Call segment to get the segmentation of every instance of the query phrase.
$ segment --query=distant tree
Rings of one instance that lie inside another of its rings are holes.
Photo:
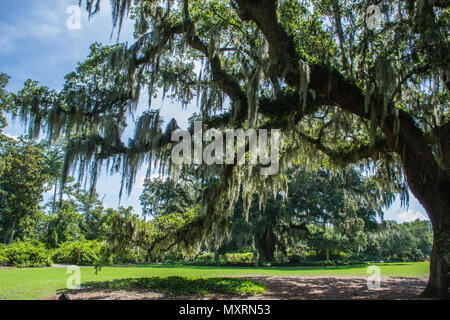
[[[408,229],[415,239],[416,239],[415,243],[417,249],[414,250],[414,258],[420,260],[425,259],[429,259],[431,255],[433,238],[432,229],[431,223],[428,221],[416,219],[415,221],[407,223],[403,223],[402,226]]]
[[[172,213],[182,212],[191,209],[197,205],[201,199],[201,193],[200,180],[193,177],[182,176],[176,181],[170,178],[166,179],[158,178],[150,179],[146,179],[144,183],[144,189],[140,197],[141,206],[144,214],[155,217],[166,215]]]
[[[307,240],[308,247],[323,257],[326,261],[330,261],[330,254],[337,251],[349,251],[350,246],[350,242],[346,236],[339,233],[333,227],[329,226],[322,227],[313,224],[308,226],[309,234]]]
[[[76,240],[80,240],[84,239],[89,240],[99,239],[101,235],[102,224],[107,220],[109,211],[104,209],[102,202],[97,193],[84,190],[78,182],[70,185],[65,185],[62,191],[62,198],[59,204],[50,212],[45,233],[46,242],[53,246],[55,246],[70,239]],[[48,204],[53,209],[54,199]]]
[[[81,227],[83,223],[83,216],[76,210],[76,206],[70,201],[64,201],[61,206],[56,208],[56,209],[48,219],[44,236],[44,242],[53,247],[56,247],[67,241],[76,241],[86,239],[82,231]]]
[[[63,168],[65,155],[64,144],[62,141],[55,142],[54,144],[49,144],[47,141],[43,140],[38,145],[43,151],[45,159],[47,171],[48,175],[51,177],[53,190],[53,196],[51,206],[51,213],[55,212],[57,204],[57,197],[59,189],[61,185],[60,182],[62,178],[62,170]]]
[[[226,247],[237,249],[244,244],[251,248],[253,244],[259,253],[260,262],[273,261],[276,250],[286,253],[286,248],[294,248],[304,240],[308,233],[307,225],[316,225],[325,228],[332,225],[332,230],[341,237],[347,236],[351,244],[359,251],[363,250],[366,245],[365,235],[367,231],[374,230],[377,226],[376,216],[383,216],[383,208],[388,207],[395,197],[395,192],[385,190],[382,197],[378,194],[380,191],[375,178],[363,178],[360,172],[351,168],[334,173],[323,168],[318,170],[308,170],[303,167],[295,167],[285,172],[288,187],[286,196],[280,192],[274,199],[269,198],[265,206],[261,207],[257,203],[253,204],[249,211],[248,221],[245,221],[245,214],[242,209],[242,201],[237,203],[232,221],[233,225],[231,236],[227,242]]]
[[[82,219],[80,226],[82,233],[87,240],[97,239],[100,234],[100,228],[107,218],[102,201],[100,198],[99,194],[90,190],[84,190],[78,182],[69,186],[65,186],[63,190],[63,195],[67,197],[69,201],[71,201],[77,212],[81,215]]]
[[[5,127],[6,127],[7,123],[3,113],[5,112],[9,112],[13,111],[14,107],[13,108],[14,104],[12,103],[10,94],[7,92],[6,88],[8,84],[10,77],[4,73],[0,73],[0,143],[2,143],[6,140],[8,140],[8,139],[2,132]],[[0,159],[0,171],[1,169],[1,161]]]
[[[0,214],[2,215],[3,233],[3,242],[11,245],[18,227],[24,220],[38,213],[41,209],[39,204],[47,182],[50,177],[46,174],[45,159],[40,150],[31,143],[22,140],[17,141],[10,141],[3,144],[0,149],[0,157],[4,164],[4,168],[0,176]]]
[[[383,225],[381,229],[375,234],[374,241],[376,242],[381,254],[381,257],[385,257],[389,260],[396,260],[400,261],[412,256],[412,250],[414,239],[410,233],[400,229],[398,225],[394,222],[390,221],[386,221]]]
[[[356,256],[359,256],[362,251],[366,250],[366,249],[368,245],[368,238],[367,233],[362,231],[358,231],[354,236],[352,239],[353,239],[353,246],[356,247]]]
[[[394,221],[385,221],[379,225],[377,230],[368,234],[368,239],[367,256],[381,260],[412,261],[422,261],[431,257],[432,237],[430,222],[417,220],[413,222],[404,222],[400,224]]]
[[[413,222],[406,222],[399,224],[394,221],[385,221],[379,226],[377,230],[368,234],[368,255],[381,260],[394,260],[401,261],[405,260],[412,261],[422,261],[429,258],[431,254],[432,244],[432,234],[430,222],[417,220]]]
[[[173,213],[156,217],[152,220],[148,221],[144,218],[134,213],[132,207],[125,208],[121,207],[117,210],[108,209],[108,216],[107,220],[103,225],[103,236],[106,246],[103,261],[107,260],[112,255],[121,255],[125,254],[131,250],[139,249],[147,252],[148,259],[159,259],[170,253],[172,249],[178,252],[183,252],[191,254],[197,251],[191,245],[190,238],[196,236],[189,227],[193,222],[198,221],[199,213],[199,207],[179,213]],[[177,239],[181,236],[186,237],[186,241],[180,243]]]

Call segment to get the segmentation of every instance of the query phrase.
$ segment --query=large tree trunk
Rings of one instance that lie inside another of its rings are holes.
[[[15,217],[13,221],[13,224],[10,231],[10,238],[8,242],[8,245],[11,245],[14,237],[15,230],[17,219],[17,217]]]
[[[273,231],[269,228],[269,229],[262,233],[255,236],[255,246],[258,251],[259,255],[259,262],[260,264],[264,262],[270,262],[274,260],[275,242]]]
[[[450,224],[449,203],[450,193],[440,198],[439,194],[435,196],[430,196],[428,193],[421,201],[427,211],[433,226],[433,245],[430,263],[430,272],[429,281],[423,295],[427,297],[433,297],[448,298],[450,285],[449,277],[450,267],[450,257],[449,259],[450,249]]]
[[[55,212],[56,204],[57,193],[58,185],[58,178],[55,178],[55,182],[54,184],[55,188],[53,196],[52,210],[52,214],[56,213]]]
[[[425,290],[423,293],[423,296],[428,297],[435,297],[448,298],[449,292],[449,275],[450,269],[446,258],[445,257],[445,252],[442,252],[442,247],[439,240],[435,233],[434,238],[433,247],[431,256],[430,267],[430,274],[429,281]],[[448,251],[446,254],[448,255]]]
[[[427,155],[410,152],[404,154],[403,159],[405,171],[410,189],[425,209],[431,221],[433,230],[433,245],[430,264],[430,272],[429,281],[423,295],[427,297],[449,298],[450,246],[450,176],[444,171],[439,169],[435,161],[426,161],[432,159]]]
[[[217,264],[221,263],[220,262],[220,255],[218,250],[216,249],[214,252],[214,262]]]
[[[4,244],[7,245],[7,243],[9,235],[9,230],[5,230],[3,241]]]

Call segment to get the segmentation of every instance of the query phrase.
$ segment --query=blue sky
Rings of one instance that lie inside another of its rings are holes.
[[[27,79],[37,80],[41,84],[57,90],[61,89],[64,81],[64,75],[74,70],[77,63],[85,58],[89,51],[89,46],[94,42],[100,42],[104,44],[115,44],[117,37],[116,33],[111,39],[112,24],[109,1],[103,0],[100,13],[89,20],[86,13],[81,11],[81,29],[69,29],[66,24],[71,15],[67,10],[69,6],[78,4],[78,0],[46,0],[42,1],[28,0],[1,0],[0,5],[0,71],[11,75],[11,80],[8,88],[11,92],[19,90]],[[417,218],[426,219],[426,212],[416,199],[412,197],[408,208],[401,208],[400,201],[396,201],[385,214],[385,218],[400,221],[411,221]],[[105,206],[116,208],[118,204],[118,196],[120,185],[120,176],[103,174],[100,178],[96,189],[104,199]],[[181,127],[186,127],[187,119],[192,113],[197,111],[196,106],[189,106],[184,111],[178,104],[165,100],[163,105],[155,107],[161,107],[161,115],[167,121],[175,117]],[[123,196],[121,204],[125,206],[131,205],[140,213],[139,197],[142,191],[142,185],[145,171],[142,170],[129,198]],[[120,42],[132,41],[133,27],[131,21],[126,21],[121,31]],[[9,120],[9,125],[3,132],[12,136],[16,136],[24,134],[23,128],[17,120],[14,124]]]

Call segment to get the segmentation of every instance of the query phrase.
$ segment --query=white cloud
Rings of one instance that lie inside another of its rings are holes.
[[[41,7],[34,6],[27,11],[22,15],[16,16],[13,22],[9,24],[1,23],[0,26],[1,31],[0,40],[1,53],[4,54],[10,53],[15,50],[19,50],[22,42],[34,38],[40,40],[51,40],[51,37],[58,36],[63,29],[59,26],[63,18],[57,11],[59,8],[48,6],[43,7],[41,3]]]
[[[1,23],[0,26],[0,54],[8,54],[14,50],[14,45],[16,40],[24,35],[23,31],[19,30],[16,26],[12,26]]]
[[[136,187],[138,187],[138,189],[143,189],[145,181],[147,178],[146,174],[143,172],[141,172],[137,181]],[[168,176],[166,175],[160,175],[157,171],[153,170],[148,179],[159,179],[164,180],[168,178]]]
[[[414,221],[418,219],[423,220],[427,220],[425,216],[419,212],[418,211],[414,211],[411,209],[407,210],[409,211],[405,211],[401,213],[397,216],[397,220],[398,220],[401,222],[409,222]]]
[[[1,133],[7,137],[11,138],[15,140],[18,140],[19,137],[16,135],[10,134],[6,132]]]

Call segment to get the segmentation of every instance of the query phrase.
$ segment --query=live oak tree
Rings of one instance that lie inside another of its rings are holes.
[[[204,242],[202,248],[213,250],[217,253],[242,250],[244,247],[250,250],[257,249],[260,262],[272,262],[276,251],[286,254],[286,249],[294,247],[308,236],[306,224],[315,224],[325,228],[326,225],[333,225],[337,232],[350,237],[349,243],[357,243],[357,235],[373,229],[377,224],[375,219],[378,214],[382,216],[382,208],[389,205],[393,200],[396,194],[385,189],[380,191],[386,195],[380,197],[378,184],[371,179],[362,177],[360,172],[353,168],[348,168],[336,174],[324,169],[313,171],[297,166],[282,173],[288,181],[288,193],[286,197],[280,193],[274,198],[269,198],[262,211],[256,202],[250,207],[247,222],[243,211],[242,196],[236,203],[233,215],[230,219],[232,226],[231,232],[224,243],[220,243],[213,238]],[[173,213],[185,212],[195,207],[201,201],[202,180],[182,173],[175,182],[171,179],[147,179],[144,184],[144,189],[140,198],[144,216],[159,217]]]
[[[385,195],[384,199],[378,195],[380,191],[376,182],[368,178],[363,178],[359,172],[353,168],[347,168],[336,174],[332,174],[331,170],[307,170],[302,167],[295,166],[283,173],[288,181],[288,193],[284,199],[281,193],[274,198],[269,198],[262,211],[255,203],[250,209],[248,221],[242,220],[242,201],[238,202],[235,209],[231,236],[225,244],[230,250],[238,250],[244,247],[251,247],[253,243],[258,251],[260,262],[267,262],[274,261],[274,253],[277,251],[286,255],[286,248],[294,248],[301,243],[311,235],[307,226],[316,226],[321,230],[331,226],[339,235],[348,236],[349,242],[357,245],[364,242],[361,235],[375,229],[377,225],[376,218],[378,214],[382,216],[383,207],[388,206],[393,200],[395,193],[384,190]],[[323,241],[321,248],[324,252],[332,250]],[[310,239],[309,243],[314,243],[313,239],[323,239],[317,236]]]
[[[296,163],[335,166],[357,163],[380,176],[381,185],[407,186],[425,208],[433,226],[434,238],[429,282],[424,294],[428,296],[446,296],[449,286],[450,182],[449,45],[449,0],[346,1],[330,0],[301,1],[289,0],[214,0],[208,1],[140,0],[112,0],[113,22],[119,29],[127,12],[135,22],[135,43],[107,47],[93,46],[90,57],[67,77],[63,90],[57,93],[30,81],[15,97],[22,118],[29,120],[31,135],[37,135],[44,124],[51,139],[63,134],[70,140],[66,160],[65,173],[72,166],[90,173],[94,184],[100,168],[105,164],[115,171],[122,171],[124,186],[131,188],[138,168],[157,159],[175,174],[180,169],[170,164],[170,135],[178,126],[172,120],[163,131],[158,111],[150,110],[138,118],[134,138],[127,144],[121,140],[128,113],[134,114],[142,88],[148,88],[150,106],[157,92],[179,100],[184,105],[197,99],[205,127],[228,128],[282,128],[281,167]],[[255,191],[260,191],[263,204],[267,197],[263,191],[275,191],[284,184],[277,176],[262,177],[252,166],[225,165],[194,169],[223,177],[205,191],[200,222],[195,222],[199,230],[227,229],[226,218],[241,191],[248,200]],[[100,11],[100,0],[85,3],[91,15]]]

